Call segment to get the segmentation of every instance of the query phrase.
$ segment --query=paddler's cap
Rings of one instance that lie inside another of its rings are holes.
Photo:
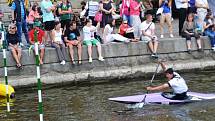
[[[165,72],[165,73],[172,74],[173,74],[174,70],[173,72],[173,68],[168,68]]]

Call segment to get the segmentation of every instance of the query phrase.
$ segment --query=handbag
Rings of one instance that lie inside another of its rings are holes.
[[[163,7],[159,7],[161,8],[157,8],[159,9],[157,10],[156,15],[161,15],[163,12]]]
[[[99,22],[103,21],[102,20],[102,14],[99,10],[98,12],[96,12],[94,19],[94,21]]]

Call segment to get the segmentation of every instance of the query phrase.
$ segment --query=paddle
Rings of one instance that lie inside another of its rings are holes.
[[[138,107],[141,108],[142,108],[144,104],[146,104],[145,100],[147,95],[149,91],[147,89],[147,92],[144,97],[142,101],[139,103],[138,102]],[[151,80],[150,81],[150,86],[151,86],[156,74],[158,70],[158,68],[160,64],[159,61],[156,67],[156,69],[153,75]]]

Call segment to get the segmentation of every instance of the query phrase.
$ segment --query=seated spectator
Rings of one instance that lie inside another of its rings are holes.
[[[39,27],[40,25],[41,27],[40,22],[36,22],[38,21],[34,22],[33,29],[29,31],[29,38],[31,46],[34,50],[35,46],[34,44],[35,44],[34,32],[37,31],[38,43],[39,48],[40,52],[39,60],[41,65],[43,64],[44,55],[45,51],[45,47],[44,43],[45,39],[44,36],[45,38],[45,32],[41,29]]]
[[[127,38],[122,36],[123,35],[117,34],[114,33],[115,20],[110,20],[112,21],[108,22],[109,23],[105,26],[103,35],[103,39],[104,43],[108,43],[114,41],[115,40],[121,42],[127,42],[125,43],[130,42],[130,39]]]
[[[120,35],[121,35],[127,38],[131,39],[131,41],[139,41],[135,39],[134,34],[134,29],[128,25],[128,21],[126,20],[125,19],[121,25],[120,24],[119,31]]]
[[[19,36],[17,32],[17,28],[15,24],[10,24],[8,28],[8,33],[6,34],[6,38],[9,46],[10,52],[11,50],[12,55],[16,62],[16,67],[18,68],[22,68],[21,59],[21,52],[22,50],[20,46],[19,45]]]
[[[214,24],[212,20],[212,18],[213,18],[211,13],[209,12],[206,16],[205,20],[204,21],[204,26],[203,24],[204,28],[204,35],[208,36],[210,40],[211,44],[212,50],[215,51],[215,35]]]
[[[195,24],[193,20],[194,20],[194,16],[191,12],[189,15],[188,13],[187,19],[184,23],[182,30],[182,37],[186,38],[187,44],[188,53],[190,54],[191,52],[191,37],[195,37],[196,41],[197,41],[198,51],[199,51],[203,50],[201,48],[201,41],[200,36],[198,32],[196,30]]]
[[[78,49],[78,64],[79,64],[83,63],[81,62],[82,56],[82,46],[81,42],[80,33],[75,22],[71,22],[69,27],[70,28],[66,29],[64,36],[64,40],[66,44],[69,48],[69,51],[71,59],[71,63],[74,64],[75,64],[74,58],[73,54],[74,55],[73,47],[76,46]]]
[[[157,52],[158,44],[159,43],[158,40],[157,36],[155,34],[155,25],[153,21],[152,23],[153,18],[152,20],[152,16],[151,14],[147,14],[146,16],[146,20],[145,21],[141,23],[140,28],[141,26],[142,37],[141,35],[141,40],[147,43],[150,50],[152,54],[151,57],[156,58],[158,58]]]
[[[54,29],[52,34],[53,36],[53,41],[52,43],[55,48],[56,48],[58,57],[60,61],[61,66],[62,65],[65,65],[66,56],[65,45],[62,39],[62,31],[61,24],[60,22],[56,22],[55,25],[55,29]]]
[[[98,46],[97,47],[97,51],[99,56],[98,60],[103,61],[104,61],[104,60],[102,56],[101,44],[100,43],[96,38],[95,40],[94,33],[98,31],[97,30],[100,25],[100,23],[98,23],[96,27],[94,26],[92,26],[92,21],[89,19],[86,20],[86,25],[84,26],[83,31],[84,39],[83,44],[88,46],[88,50],[89,62],[92,63],[92,45]]]

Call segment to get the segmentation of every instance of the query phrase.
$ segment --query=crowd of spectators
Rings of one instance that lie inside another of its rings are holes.
[[[86,2],[85,1],[81,2],[82,10],[79,17],[73,11],[73,2],[68,0],[62,0],[55,2],[48,0],[43,0],[39,3],[34,3],[27,11],[23,0],[14,0],[10,7],[12,11],[12,18],[10,26],[8,28],[8,32],[6,38],[10,49],[19,69],[22,65],[20,61],[21,57],[21,49],[23,45],[22,38],[22,33],[24,33],[27,45],[24,45],[30,48],[34,48],[34,32],[37,31],[38,35],[40,54],[40,64],[43,64],[44,53],[46,47],[55,47],[59,58],[60,64],[65,65],[66,50],[68,47],[72,65],[76,64],[74,57],[74,47],[77,47],[78,51],[78,64],[82,64],[82,45],[86,45],[88,49],[89,63],[92,63],[92,46],[96,46],[98,54],[98,61],[104,61],[102,54],[101,44],[107,44],[113,42],[113,41],[126,43],[142,41],[147,44],[151,53],[151,57],[158,58],[157,50],[159,43],[159,39],[165,38],[164,33],[164,24],[167,23],[169,33],[169,37],[174,38],[176,33],[173,33],[172,20],[173,22],[172,11],[173,2],[179,14],[178,18],[179,22],[178,32],[181,37],[186,38],[188,53],[191,53],[191,37],[195,38],[197,42],[198,50],[202,52],[202,36],[208,36],[211,42],[211,47],[214,52],[215,50],[215,36],[214,13],[215,13],[214,6],[210,7],[210,4],[214,5],[214,0],[159,0],[158,8],[155,8],[152,0],[144,0],[139,2],[138,0],[121,0],[119,7],[119,14],[116,8],[116,4],[111,0],[102,0],[98,2],[98,0],[90,0]],[[155,22],[159,19],[160,33],[160,38],[155,33]],[[116,19],[119,19],[119,15],[122,20],[118,30],[116,28]]]

